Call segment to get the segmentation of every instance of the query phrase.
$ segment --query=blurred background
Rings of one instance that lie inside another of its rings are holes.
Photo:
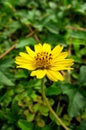
[[[62,72],[65,78],[64,82],[59,82],[54,83],[46,79],[46,86],[45,91],[48,98],[52,106],[56,112],[66,125],[72,130],[86,130],[86,1],[84,0],[24,0],[0,0],[0,130],[51,130],[55,129],[56,130],[63,130],[60,124],[56,121],[43,101],[41,96],[40,85],[40,80],[38,80],[29,76],[30,72],[26,70],[22,69],[16,69],[16,66],[14,62],[15,58],[21,51],[25,51],[25,46],[28,45],[33,49],[35,44],[39,42],[43,44],[45,42],[51,44],[52,48],[59,44],[64,45],[64,51],[69,51],[69,57],[73,58],[75,62],[73,66],[73,71]]]

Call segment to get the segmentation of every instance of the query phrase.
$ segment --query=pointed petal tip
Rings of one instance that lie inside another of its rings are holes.
[[[43,78],[46,74],[46,70],[35,70],[31,72],[30,76],[35,76],[39,79]]]

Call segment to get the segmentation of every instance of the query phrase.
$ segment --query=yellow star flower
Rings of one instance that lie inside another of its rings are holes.
[[[30,75],[32,76],[36,76],[39,79],[44,78],[42,77],[47,76],[50,80],[55,81],[59,80],[63,81],[64,79],[61,73],[59,72],[62,70],[68,70],[73,69],[69,66],[72,66],[74,61],[73,59],[64,59],[68,56],[68,52],[62,52],[63,46],[59,45],[58,45],[52,50],[51,51],[51,46],[49,44],[45,43],[42,46],[40,43],[36,45],[35,44],[34,49],[36,51],[32,51],[27,45],[26,48],[27,53],[20,52],[19,54],[20,55],[16,57],[15,62],[18,65],[17,68],[24,68],[32,71]]]

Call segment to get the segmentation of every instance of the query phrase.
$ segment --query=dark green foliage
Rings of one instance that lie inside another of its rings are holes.
[[[28,70],[20,69],[16,69],[16,66],[14,62],[15,58],[20,52],[25,51],[25,46],[29,46],[33,49],[34,45],[40,41],[42,43],[46,42],[50,43],[52,47],[57,46],[55,45],[60,44],[64,46],[64,51],[69,51],[70,55],[69,57],[74,58],[75,62],[73,66],[75,68],[70,72],[65,72],[65,82],[59,82],[54,83],[46,79],[45,84],[45,91],[51,105],[58,115],[71,130],[86,130],[86,2],[83,0],[35,0],[0,0],[0,130],[54,130],[52,129],[59,130],[63,130],[59,123],[54,118],[52,114],[50,113],[48,108],[42,98],[40,88],[40,80],[30,77],[30,73]],[[10,46],[14,48],[10,51]],[[10,53],[5,54],[7,51]]]

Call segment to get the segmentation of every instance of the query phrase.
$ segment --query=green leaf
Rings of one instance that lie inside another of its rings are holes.
[[[86,40],[86,32],[82,31],[72,31],[70,35],[71,35],[72,38],[81,39]]]
[[[46,95],[48,96],[59,95],[61,93],[61,89],[57,86],[53,85],[51,87],[47,88],[46,89]]]
[[[11,35],[15,32],[20,28],[20,26],[19,22],[14,21],[10,21],[12,22],[6,23],[7,29],[2,33],[2,37],[5,38]]]
[[[0,111],[0,119],[3,119],[5,116],[4,112],[1,110]]]
[[[86,119],[84,120],[83,120],[77,128],[76,130],[86,130]]]
[[[16,48],[21,48],[27,45],[32,45],[36,44],[36,40],[34,38],[30,37],[31,38],[25,38],[20,40],[16,46]]]
[[[68,84],[62,84],[61,87],[63,92],[61,93],[68,95],[69,99],[68,113],[70,117],[72,117],[79,116],[83,110],[86,104],[84,96],[79,92],[77,88],[75,88],[75,86]]]
[[[81,113],[83,110],[85,106],[86,105],[85,100],[83,96],[84,95],[82,95],[78,92],[76,92],[72,91],[70,96],[69,97],[70,101],[68,109],[69,116],[72,117],[73,117],[81,115]],[[74,93],[76,94],[71,94]]]
[[[32,122],[34,120],[35,114],[30,113],[26,113],[28,114],[25,116],[27,116],[27,120],[28,122]]]
[[[86,86],[86,66],[81,66],[80,71],[80,73],[78,81],[81,86]]]
[[[37,120],[37,125],[40,127],[44,127],[45,125],[45,121],[41,119],[38,121]]]
[[[55,129],[52,124],[48,124],[50,125],[44,125],[46,126],[41,129],[43,130],[51,130]]]
[[[14,94],[13,90],[9,90],[7,91],[6,92],[6,93],[2,95],[0,95],[0,102],[2,102],[6,105],[5,106],[9,104],[12,99],[12,95],[14,95]]]
[[[54,34],[58,34],[58,29],[57,24],[51,21],[46,24],[46,28],[52,33]]]
[[[33,130],[33,124],[26,121],[27,120],[22,120],[22,119],[18,121],[18,124],[21,129],[22,130]]]
[[[2,59],[0,62],[0,69],[3,70],[7,69],[12,66],[13,62],[13,59]]]
[[[45,116],[49,115],[48,114],[49,108],[46,106],[40,105],[39,108],[40,113]]]
[[[34,112],[37,112],[39,109],[39,104],[37,103],[35,104],[34,104],[33,108]]]
[[[19,69],[16,73],[15,78],[18,79],[23,78],[27,78],[28,75],[27,75],[23,69]]]
[[[9,77],[7,77],[4,73],[0,71],[0,83],[1,83],[8,86],[14,86],[14,84]]]

